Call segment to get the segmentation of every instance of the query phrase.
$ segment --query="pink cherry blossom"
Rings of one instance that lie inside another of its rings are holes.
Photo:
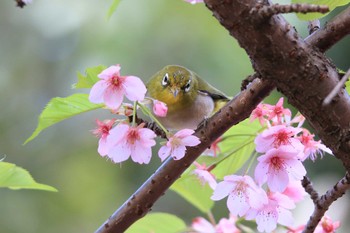
[[[103,156],[107,155],[108,151],[107,140],[107,136],[109,135],[110,131],[116,120],[117,119],[114,119],[106,120],[102,122],[97,119],[96,118],[96,123],[98,126],[95,130],[91,131],[98,137],[100,137],[98,147],[98,153],[102,156]]]
[[[303,128],[302,134],[298,138],[304,146],[304,154],[302,158],[300,159],[305,160],[308,156],[311,160],[315,161],[317,157],[317,154],[320,154],[322,158],[322,156],[324,152],[331,154],[332,154],[332,151],[319,141],[315,141],[314,139],[314,135],[309,132],[308,130],[304,129]]]
[[[154,100],[153,103],[153,111],[156,116],[161,117],[165,117],[167,115],[167,111],[168,109],[165,103],[157,100]]]
[[[335,233],[338,228],[340,227],[340,223],[339,221],[333,222],[332,219],[326,216],[324,216],[319,223],[315,230],[315,233]]]
[[[339,221],[333,222],[332,219],[326,216],[324,216],[318,224],[314,232],[315,233],[335,233],[338,228],[340,227],[340,223]],[[305,227],[305,225],[301,225],[297,227],[289,227],[287,233],[302,233]]]
[[[217,225],[214,225],[207,220],[201,217],[198,217],[193,220],[191,228],[197,233],[238,233],[242,232],[236,227],[236,224],[237,218],[232,215],[227,219],[228,218],[222,218]]]
[[[200,142],[199,138],[193,135],[194,131],[195,130],[187,129],[183,129],[179,131],[175,134],[175,135],[169,138],[165,145],[161,147],[158,153],[158,154],[161,159],[161,161],[164,161],[169,155],[173,157],[174,160],[178,160],[184,157],[186,151],[186,147],[191,147],[200,144]]]
[[[273,148],[277,148],[283,145],[288,145],[292,147],[297,151],[300,153],[303,151],[304,147],[299,140],[295,137],[301,130],[301,129],[283,125],[277,125],[269,128],[265,130],[255,138],[256,150],[257,151],[261,153],[267,152],[269,150]]]
[[[231,214],[229,218],[224,218],[220,219],[219,223],[216,226],[216,232],[219,233],[240,233],[241,231],[236,227],[236,223],[237,219],[234,215]]]
[[[157,135],[151,130],[143,127],[144,125],[142,124],[136,127],[130,126],[127,124],[119,124],[111,130],[109,135],[107,138],[107,142],[109,149],[108,153],[108,157],[112,159],[113,162],[118,163],[122,162],[126,160],[131,156],[132,160],[137,163],[142,164],[144,163],[147,164],[149,163],[152,155],[151,147],[155,145],[156,143],[154,139]]]
[[[304,231],[305,226],[304,224],[302,225],[300,225],[296,227],[288,227],[288,229],[287,233],[302,233],[303,229]]]
[[[116,111],[120,106],[123,100],[124,94],[130,101],[140,101],[144,99],[146,91],[146,88],[144,84],[141,79],[135,76],[120,76],[120,65],[118,64],[105,69],[98,76],[101,80],[95,83],[90,92],[89,99],[92,103],[105,103],[106,106]]]
[[[268,119],[278,124],[280,124],[283,122],[283,118],[286,116],[291,116],[291,112],[289,109],[283,108],[283,103],[284,99],[282,96],[277,103],[275,104],[277,105],[265,105],[267,106],[269,111],[269,115]]]
[[[294,202],[286,196],[282,194],[278,193],[269,193],[268,198],[268,202],[258,209],[250,209],[246,216],[246,220],[251,220],[255,219],[258,226],[257,228],[259,232],[273,232],[276,228],[278,223],[285,226],[291,226],[294,220],[290,211],[288,210],[295,208]]]
[[[213,200],[220,200],[227,196],[228,196],[227,204],[228,208],[233,215],[238,216],[244,216],[250,208],[258,209],[263,205],[267,203],[267,197],[265,191],[258,187],[255,183],[250,176],[246,176],[228,175],[230,176],[225,176],[222,182],[218,183],[211,198]]]
[[[219,146],[219,144],[222,140],[222,138],[220,137],[218,138],[211,144],[210,148],[205,150],[202,155],[212,156],[213,157],[217,157],[217,154],[221,152],[221,150]]]
[[[307,194],[301,184],[301,181],[293,181],[289,183],[286,188],[283,192],[282,194],[286,195],[287,196],[296,203],[299,202],[305,198],[303,197]]]
[[[268,151],[263,155],[258,158],[259,163],[256,167],[255,172],[255,178],[260,186],[266,182],[271,191],[278,192],[283,192],[286,188],[290,181],[296,180],[300,180],[306,175],[306,171],[302,163],[298,158],[298,153],[292,148],[288,146],[282,146],[276,149],[274,148]]]
[[[203,3],[203,0],[186,0],[184,1],[188,2],[192,4]]]
[[[195,162],[194,163],[194,164],[197,168],[192,173],[196,175],[203,185],[206,183],[213,189],[215,189],[217,184],[215,177],[210,171],[210,166],[208,169],[205,164],[201,165],[199,163]]]
[[[258,119],[261,125],[264,126],[267,120],[268,109],[266,105],[261,103],[252,111],[250,119],[251,122],[256,119]]]
[[[194,219],[193,219],[191,228],[196,232],[199,233],[216,233],[216,230],[214,225],[209,222],[209,221],[202,217],[198,217]]]

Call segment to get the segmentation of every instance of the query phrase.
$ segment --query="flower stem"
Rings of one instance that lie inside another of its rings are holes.
[[[251,158],[251,159],[245,172],[246,175],[248,173],[250,169],[258,154],[259,153],[255,151],[252,157]]]
[[[149,109],[142,104],[137,102],[137,104],[145,114],[149,116],[165,133],[168,139],[170,137],[169,132],[159,121],[151,112]]]
[[[135,101],[133,105],[133,115],[132,122],[132,126],[135,126],[136,124],[136,113],[138,101]]]

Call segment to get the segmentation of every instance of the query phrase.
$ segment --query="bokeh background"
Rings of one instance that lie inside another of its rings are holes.
[[[15,1],[1,1],[0,6],[0,131],[0,157],[5,157],[5,161],[14,163],[28,170],[38,182],[51,185],[59,189],[58,193],[30,190],[15,191],[7,189],[0,189],[0,233],[30,233],[93,232],[135,191],[160,164],[159,159],[154,155],[151,164],[144,166],[137,165],[129,161],[118,166],[97,155],[97,140],[89,131],[95,127],[95,119],[110,116],[103,111],[96,111],[84,114],[58,124],[44,131],[35,140],[24,146],[22,145],[36,127],[39,114],[50,99],[57,96],[64,97],[80,91],[71,89],[72,84],[76,82],[76,71],[82,72],[89,67],[102,64],[107,66],[118,63],[122,65],[122,74],[131,74],[139,76],[145,81],[153,74],[167,64],[179,64],[188,67],[229,95],[234,95],[239,92],[241,80],[253,72],[246,54],[210,14],[203,4],[192,5],[180,0],[165,1],[161,0],[130,0],[121,2],[115,14],[107,21],[106,14],[112,1],[56,0],[49,1],[35,0],[32,4],[22,9],[15,7]],[[317,189],[323,193],[341,177],[344,171],[340,162],[329,155],[315,163],[307,162],[308,172]],[[170,190],[152,209],[176,214],[188,221],[201,214]],[[349,67],[350,39],[346,38],[336,45],[327,53],[338,67],[345,70]],[[344,225],[340,232],[347,232],[347,220],[349,216],[349,196],[347,195],[330,208],[329,214],[333,219],[342,220]],[[295,210],[297,223],[304,223],[312,211],[312,203],[308,200]],[[287,15],[287,19],[294,25],[303,36],[307,36],[306,23],[298,20],[294,15]],[[214,211],[220,216],[227,215],[223,200]],[[274,104],[280,96],[276,92],[266,100]],[[322,24],[331,19],[331,15],[322,20]]]

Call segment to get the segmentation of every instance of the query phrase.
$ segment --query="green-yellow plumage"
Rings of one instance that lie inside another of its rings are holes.
[[[159,120],[166,128],[179,130],[185,128],[195,129],[200,122],[205,118],[208,117],[223,106],[229,99],[224,93],[215,88],[205,81],[201,79],[198,75],[184,67],[175,65],[170,65],[165,67],[154,75],[147,84],[147,93],[149,97],[159,100],[167,104],[168,112],[166,117],[158,117]]]

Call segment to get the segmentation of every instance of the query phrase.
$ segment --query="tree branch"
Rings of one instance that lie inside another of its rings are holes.
[[[234,125],[247,118],[258,103],[269,94],[273,87],[266,82],[256,79],[251,83],[247,89],[238,95],[209,119],[206,124],[197,129],[194,135],[200,138],[201,144],[195,147],[191,147],[187,148],[186,156],[180,160],[173,160],[169,158],[117,211],[95,232],[99,233],[124,232],[129,226],[142,217],[150,210],[153,205],[175,181],[192,163],[206,149],[220,136],[226,131]]]
[[[250,14],[255,14],[259,15],[260,18],[269,18],[276,14],[293,13],[303,13],[314,12],[325,13],[329,11],[329,7],[325,5],[302,4],[298,4],[278,5],[280,4],[267,5],[257,4],[257,6],[253,7],[250,12]]]
[[[324,29],[316,34],[316,33],[311,34],[310,36],[306,38],[307,42],[315,47],[317,47],[321,52],[325,52],[327,50],[347,35],[350,34],[350,7],[349,7],[335,17],[331,21],[327,23]]]
[[[335,67],[323,54],[310,47],[286,21],[281,15],[272,16],[269,20],[262,20],[258,22],[254,15],[250,14],[250,10],[257,5],[256,0],[227,0],[223,1],[211,0],[205,0],[206,5],[223,26],[229,31],[232,36],[236,38],[241,46],[245,49],[253,63],[254,69],[264,78],[275,84],[278,90],[282,92],[287,97],[289,102],[294,106],[303,114],[322,140],[333,152],[336,157],[342,160],[343,164],[347,170],[350,170],[350,160],[349,156],[350,150],[350,126],[349,122],[350,116],[350,99],[346,91],[341,91],[333,100],[332,104],[323,106],[322,102],[335,86],[340,81]],[[343,17],[347,21],[350,17]],[[340,24],[348,24],[348,22],[343,22]]]
[[[267,80],[262,81],[257,78],[243,91],[212,117],[208,120],[207,124],[196,131],[196,135],[200,137],[202,143],[196,147],[192,148],[188,148],[186,155],[182,160],[176,161],[169,159],[113,214],[96,232],[101,233],[122,232],[126,229],[133,223],[145,215],[150,210],[154,203],[204,150],[218,137],[227,129],[245,119],[255,107],[273,88],[275,83],[274,76],[282,76],[277,79],[277,85],[281,78],[289,79],[290,76],[294,78],[293,69],[298,68],[302,64],[295,64],[294,60],[290,67],[270,67],[272,73],[270,74],[268,67],[258,65],[264,57],[269,57],[269,53],[265,51],[270,49],[273,54],[285,40],[292,44],[296,44],[293,50],[287,51],[294,56],[300,56],[297,49],[300,47],[305,50],[304,42],[300,39],[295,31],[290,29],[293,28],[277,16],[271,19],[273,26],[266,25],[262,25],[261,31],[255,29],[257,34],[261,33],[265,36],[278,35],[278,38],[272,38],[280,44],[275,49],[273,41],[265,40],[259,41],[260,37],[251,32],[245,33],[244,28],[245,24],[241,24],[239,16],[250,17],[249,12],[251,8],[255,6],[255,1],[205,0],[206,4],[213,12],[220,22],[227,20],[225,24],[233,36],[237,33],[243,33],[238,40],[252,58],[259,58],[253,61],[257,71],[265,76]],[[320,46],[320,50],[325,51],[347,34],[338,31],[341,30],[349,30],[341,25],[347,25],[348,22],[340,22],[343,21],[350,21],[344,14],[334,19],[340,26],[334,27],[334,31],[326,29],[321,29],[317,31],[310,37],[305,40],[311,46]],[[303,86],[309,85],[313,78],[313,73],[310,72],[300,76],[309,82],[300,85],[301,89],[297,88],[293,84],[291,90],[296,94],[303,93]],[[323,43],[319,43],[325,38],[331,38],[333,34],[337,36],[337,40],[331,40],[325,47]],[[312,99],[314,105],[312,109],[319,107],[322,101],[317,96]],[[321,61],[328,59],[323,58],[315,64],[316,69],[323,64]],[[333,71],[334,67],[327,64],[321,68],[323,72],[325,67]],[[310,122],[314,120],[317,115],[308,114]],[[248,46],[243,40],[251,40],[255,43]],[[288,63],[288,55],[280,63]],[[335,86],[335,80],[332,79],[332,87]],[[255,25],[249,25],[248,21],[250,31]],[[272,60],[279,61],[274,55]],[[253,54],[251,50],[256,50],[257,54]],[[327,25],[334,25],[333,21]],[[339,125],[335,130],[339,132]],[[317,53],[317,56],[322,56],[322,54]],[[344,105],[344,99],[340,102]],[[337,110],[340,106],[334,106]],[[328,133],[331,130],[326,127]],[[296,43],[294,36],[298,39]],[[255,73],[253,76],[260,76]],[[220,9],[218,5],[223,5]],[[264,46],[269,47],[264,50]],[[324,137],[327,141],[329,137]],[[233,17],[229,16],[232,12]],[[312,85],[316,84],[312,81]],[[299,72],[295,75],[300,75]]]
[[[314,232],[315,229],[321,219],[332,203],[342,196],[343,196],[346,191],[350,188],[350,178],[349,173],[346,173],[346,174],[333,188],[329,190],[323,195],[315,201],[314,202],[316,207],[309,220],[303,232],[304,233],[310,233]]]

